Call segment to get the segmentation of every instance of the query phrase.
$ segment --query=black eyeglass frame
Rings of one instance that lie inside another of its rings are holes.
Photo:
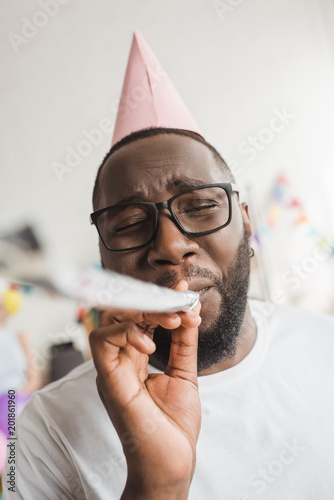
[[[155,202],[126,202],[106,207],[90,214],[90,221],[91,225],[95,225],[103,244],[109,251],[116,252],[128,251],[142,248],[152,242],[155,238],[158,226],[158,211],[165,208],[170,212],[173,221],[182,233],[197,236],[202,236],[210,234],[219,230],[229,225],[232,218],[232,193],[235,192],[239,195],[239,189],[234,183],[215,183],[195,187],[182,192],[175,195],[169,199],[163,202],[153,203]],[[113,208],[119,208],[125,206],[130,206],[132,205],[140,205],[151,206],[155,211],[154,226],[152,236],[146,243],[137,246],[124,249],[113,249],[108,246],[104,240],[99,228],[98,221],[98,217],[105,212]],[[199,232],[192,232],[184,229],[182,225],[173,211],[171,206],[173,201],[179,197],[190,192],[207,188],[211,188],[214,187],[220,187],[227,193],[229,206],[229,217],[226,223],[216,228],[210,230]]]

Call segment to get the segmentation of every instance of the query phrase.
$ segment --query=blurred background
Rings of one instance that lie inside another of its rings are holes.
[[[3,4],[0,22],[3,76],[0,82],[2,100],[1,127],[2,144],[0,214],[0,232],[12,231],[27,223],[33,224],[43,236],[50,251],[59,258],[95,266],[99,261],[97,232],[89,223],[92,188],[98,167],[109,148],[134,29],[141,31],[198,123],[206,139],[214,145],[230,165],[241,188],[242,198],[248,202],[253,225],[255,257],[253,261],[251,296],[277,304],[290,304],[334,315],[334,91],[334,5],[332,0],[146,0],[101,1],[79,0],[12,0]],[[87,357],[86,329],[76,320],[84,316],[78,305],[26,287],[18,290],[21,298],[7,320],[7,329],[29,333],[33,356],[42,372],[49,367],[50,345],[70,342]],[[0,295],[16,288],[10,281],[0,279]]]

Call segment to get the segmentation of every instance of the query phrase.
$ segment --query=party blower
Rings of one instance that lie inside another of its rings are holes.
[[[181,292],[138,280],[112,271],[53,262],[49,263],[44,250],[33,229],[29,225],[21,230],[0,237],[0,275],[20,284],[35,285],[61,296],[77,301],[86,307],[122,309],[134,311],[151,312],[172,312],[192,310],[196,307],[199,301],[199,294],[192,291]]]

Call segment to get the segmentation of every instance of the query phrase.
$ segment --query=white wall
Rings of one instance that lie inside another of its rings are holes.
[[[140,29],[196,119],[205,136],[233,166],[242,187],[249,187],[259,225],[268,208],[268,198],[278,174],[283,172],[289,177],[291,193],[302,200],[310,217],[323,234],[333,238],[334,203],[332,193],[334,150],[332,136],[334,127],[333,4],[331,0],[228,0],[217,2],[206,0],[135,1],[43,0],[12,0],[3,5],[0,23],[3,76],[0,82],[2,100],[1,133],[3,139],[1,169],[0,230],[5,230],[26,221],[33,221],[44,233],[51,246],[59,255],[87,263],[98,261],[97,236],[88,222],[92,187],[98,166],[110,145],[112,132],[105,134],[101,144],[92,148],[91,153],[60,182],[52,168],[54,162],[64,163],[67,147],[75,149],[84,136],[82,131],[96,128],[104,118],[115,119],[115,103],[119,97],[134,28]],[[263,242],[260,264],[268,270],[267,289],[280,286],[281,273],[303,257],[288,234],[280,233],[276,239]],[[316,309],[331,311],[334,303],[332,287],[333,277],[332,260],[324,263],[302,283],[299,291],[308,290],[296,296],[287,290],[288,300]],[[285,109],[293,118],[251,161],[243,143],[267,126],[276,111]],[[40,338],[48,328],[53,329],[54,315],[48,313],[41,323],[16,315],[15,324],[22,322]],[[27,20],[46,24],[24,39],[14,39],[26,25]],[[73,313],[64,306],[53,302],[47,306],[58,310],[64,325]],[[58,4],[58,12],[43,18],[42,6]]]

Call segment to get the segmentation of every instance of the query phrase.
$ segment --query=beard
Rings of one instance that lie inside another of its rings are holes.
[[[199,328],[197,369],[198,373],[207,369],[224,360],[235,356],[241,337],[241,329],[246,311],[250,274],[249,239],[245,226],[243,236],[233,260],[222,279],[216,276],[209,270],[193,265],[189,266],[181,277],[189,278],[202,277],[209,278],[214,284],[220,296],[220,305],[216,319],[208,325],[208,318],[204,318]],[[151,363],[159,369],[164,370],[168,364],[172,332],[159,326],[155,330],[153,339],[156,345],[156,350],[150,357]],[[174,272],[166,272],[156,283],[163,286],[181,278]]]

